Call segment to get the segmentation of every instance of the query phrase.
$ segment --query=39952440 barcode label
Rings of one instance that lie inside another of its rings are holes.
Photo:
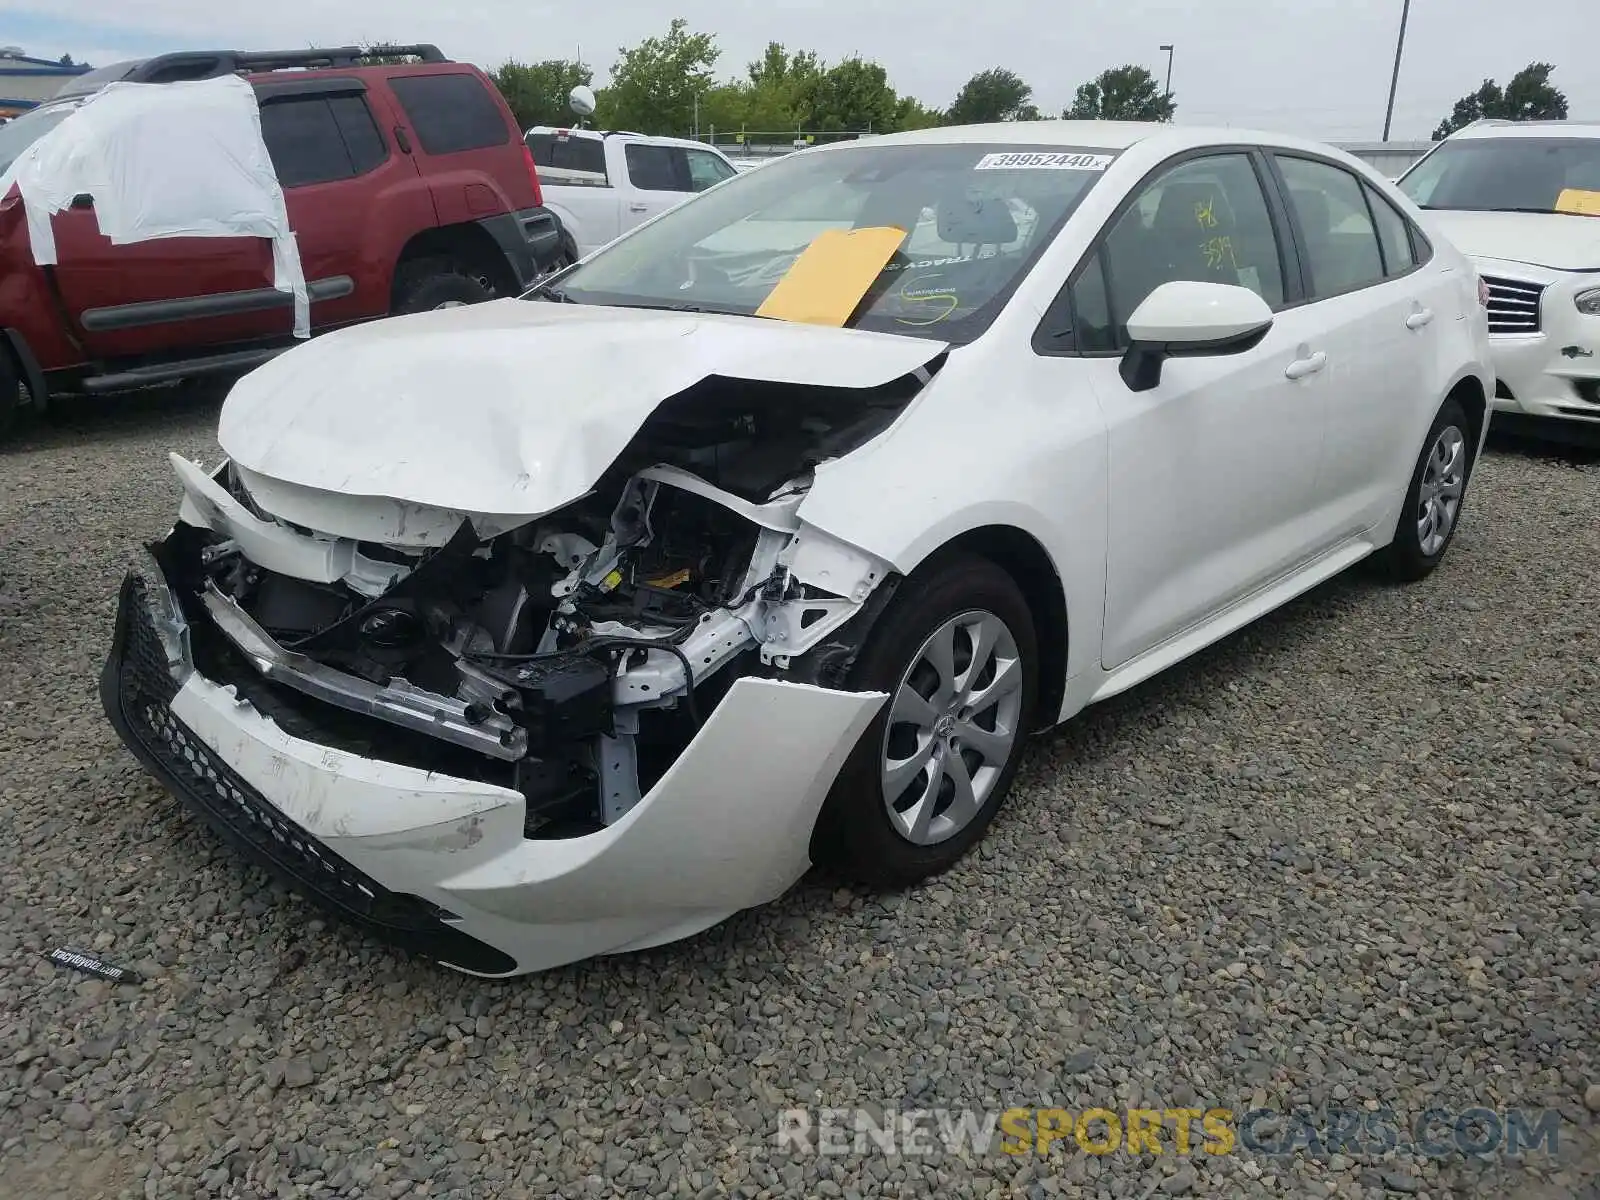
[[[1006,170],[1029,169],[1103,171],[1115,160],[1113,155],[1083,153],[1079,152],[998,152],[984,155],[975,166],[974,170]]]

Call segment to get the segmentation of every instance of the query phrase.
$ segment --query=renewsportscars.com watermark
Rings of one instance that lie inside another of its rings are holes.
[[[1562,1117],[1556,1109],[1493,1109],[1475,1105],[1461,1110],[1433,1108],[1404,1120],[1391,1109],[1330,1107],[1320,1112],[1253,1109],[1241,1114],[1230,1108],[1009,1108],[1004,1110],[938,1109],[793,1108],[779,1112],[776,1141],[779,1152],[843,1156],[885,1155],[983,1157],[997,1152],[1014,1156],[1053,1153],[1187,1155],[1196,1150],[1213,1155],[1245,1154],[1258,1157],[1379,1157],[1389,1153],[1434,1158],[1496,1154],[1517,1159],[1530,1152],[1557,1155]]]

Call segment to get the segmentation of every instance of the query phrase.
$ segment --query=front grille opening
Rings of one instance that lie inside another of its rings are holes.
[[[1515,397],[1511,390],[1503,381],[1497,380],[1495,395],[1497,399],[1502,399],[1515,401]]]
[[[1588,404],[1600,405],[1600,379],[1590,379],[1573,381],[1574,388],[1581,400]]]
[[[1537,333],[1541,329],[1540,306],[1544,285],[1497,277],[1483,276],[1489,293],[1488,310],[1488,325],[1491,334],[1524,334]]]

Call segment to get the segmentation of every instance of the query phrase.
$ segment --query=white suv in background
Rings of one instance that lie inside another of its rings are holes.
[[[1401,177],[1397,186],[1425,210],[1439,230],[1473,260],[1487,285],[1491,342],[1498,383],[1494,407],[1503,416],[1550,419],[1591,425],[1600,435],[1600,124],[1482,121],[1447,138]]]

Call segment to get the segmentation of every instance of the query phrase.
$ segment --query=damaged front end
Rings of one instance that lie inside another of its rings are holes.
[[[870,618],[892,590],[892,566],[810,526],[799,515],[816,467],[884,431],[932,374],[924,368],[879,389],[843,389],[710,378],[660,405],[583,499],[525,521],[413,508],[394,521],[394,500],[333,495],[336,526],[389,530],[384,540],[363,540],[315,528],[303,491],[282,506],[274,484],[227,460],[212,473],[173,455],[184,496],[178,523],[125,584],[118,637],[104,682],[106,706],[127,742],[170,783],[187,771],[251,809],[235,839],[296,855],[295,879],[325,893],[322,865],[366,908],[388,906],[387,922],[448,929],[470,908],[494,929],[532,916],[534,885],[571,899],[560,874],[572,865],[524,857],[531,847],[578,846],[602,881],[658,872],[648,847],[620,851],[608,840],[643,801],[666,791],[677,816],[635,813],[638,838],[703,839],[706,861],[726,865],[727,895],[701,904],[668,880],[656,888],[663,913],[642,924],[600,903],[606,930],[583,953],[649,944],[661,927],[689,931],[777,894],[803,872],[810,824],[847,745],[778,749],[788,739],[856,737],[883,697],[837,691]],[[421,879],[394,893],[338,856],[383,866],[424,846],[462,852],[448,868],[406,868]],[[808,795],[800,811],[715,827],[729,805],[773,804],[769,760]],[[443,961],[487,974],[509,973],[542,956],[456,948],[430,950]],[[494,828],[521,849],[478,846],[495,807],[520,811],[520,829]],[[784,711],[827,714],[809,729],[776,728]],[[330,797],[362,773],[366,809]],[[211,723],[196,744],[164,708]],[[378,783],[399,789],[392,813],[372,807]],[[433,788],[449,792],[438,810],[416,805]],[[553,950],[544,965],[584,955]],[[719,711],[732,690],[741,713]],[[734,869],[737,856],[765,863]],[[822,698],[792,707],[801,692]]]

